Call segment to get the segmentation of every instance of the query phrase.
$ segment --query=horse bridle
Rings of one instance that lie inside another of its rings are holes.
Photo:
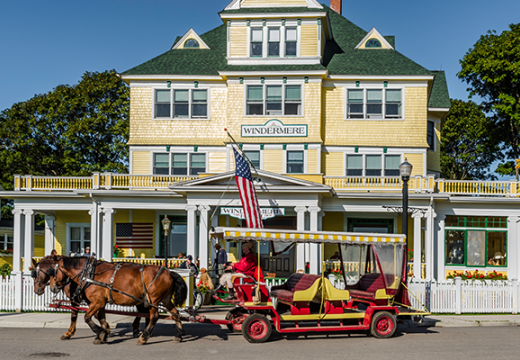
[[[55,267],[48,270],[52,270],[52,275],[49,275],[53,277],[55,285],[59,290],[63,290],[63,288],[69,284],[72,281],[70,277],[67,276],[59,266],[59,263],[57,263],[53,266]],[[57,279],[57,275],[58,271],[61,271],[62,273],[67,279],[64,283],[60,285]]]
[[[35,280],[39,287],[43,288],[44,287],[48,285],[52,276],[55,276],[55,271],[56,270],[51,267],[46,272],[40,269],[39,264],[39,262],[36,266],[35,270],[31,270],[31,277]],[[38,276],[40,272],[49,277],[48,281],[44,284],[42,285],[40,281],[39,280],[39,276]]]

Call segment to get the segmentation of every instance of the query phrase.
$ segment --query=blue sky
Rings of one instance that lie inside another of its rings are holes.
[[[101,71],[112,69],[122,72],[146,61],[168,50],[177,36],[182,35],[192,26],[199,35],[223,23],[217,15],[231,0],[83,0],[20,0],[16,1],[2,1],[0,5],[0,43],[2,51],[0,58],[0,110],[10,107],[15,103],[27,100],[36,94],[48,92],[58,85],[77,83],[84,71]],[[459,61],[473,44],[491,28],[501,32],[507,29],[509,24],[520,21],[520,0],[502,0],[495,2],[480,0],[438,0],[433,2],[412,0],[374,0],[370,2],[356,1],[343,1],[343,15],[356,24],[367,31],[374,27],[384,35],[396,35],[396,50],[430,70],[446,70],[451,98],[467,98],[466,85],[457,79],[456,74],[459,70]],[[328,5],[330,1],[321,1]]]

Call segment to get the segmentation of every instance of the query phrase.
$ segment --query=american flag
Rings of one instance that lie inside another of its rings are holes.
[[[153,248],[153,223],[116,223],[116,244],[120,247],[128,248],[151,249]]]
[[[241,199],[247,226],[249,228],[256,228],[260,229],[263,228],[263,224],[254,184],[253,185],[252,176],[249,164],[245,160],[242,155],[238,153],[235,149],[233,149],[235,157],[236,171],[235,177]]]

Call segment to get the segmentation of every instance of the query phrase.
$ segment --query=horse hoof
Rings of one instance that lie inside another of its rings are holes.
[[[100,337],[101,343],[105,343],[106,341],[107,336],[108,338],[108,333],[103,332],[103,333],[100,334]]]
[[[62,335],[60,339],[63,340],[67,340],[71,338],[71,336],[63,335]]]
[[[175,337],[172,342],[175,343],[180,343],[182,342],[182,338],[179,337]]]
[[[93,344],[97,345],[99,344],[103,344],[104,342],[100,339],[95,339],[93,343]]]
[[[142,345],[146,344],[146,341],[143,341],[139,339],[137,343],[135,344],[138,345]]]

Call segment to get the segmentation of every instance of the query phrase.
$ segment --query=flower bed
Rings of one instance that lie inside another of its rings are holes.
[[[459,272],[455,271],[447,276],[447,279],[453,279],[459,276],[463,280],[507,280],[507,276],[502,273],[498,273],[496,270],[487,273],[479,272],[477,268],[474,272],[470,271],[464,271]]]

